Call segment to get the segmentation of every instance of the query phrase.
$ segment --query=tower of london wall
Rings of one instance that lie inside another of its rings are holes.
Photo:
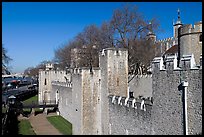
[[[53,81],[70,82],[71,80],[70,73],[69,75],[66,71],[62,70],[58,71],[60,70],[56,70],[50,69],[52,70],[40,70],[39,73],[39,100],[38,98],[39,104],[43,104],[41,103],[46,102],[48,103],[50,100],[55,100],[55,95],[51,95],[53,94],[52,89],[52,81]],[[66,80],[65,78],[66,76]]]
[[[102,134],[109,134],[109,108],[109,103],[108,96],[111,95],[116,95],[127,96],[128,88],[128,67],[127,56],[128,58],[127,50],[125,49],[107,48],[102,51],[99,56],[99,67],[101,71],[101,102],[103,102],[101,105],[101,117],[102,121],[101,126]]]
[[[182,68],[176,68],[177,64],[175,64],[172,56],[168,58],[168,63],[161,69],[160,65],[161,61],[157,58],[153,61],[152,86],[153,90],[152,97],[153,98],[152,103],[148,103],[152,101],[145,100],[145,111],[141,106],[141,100],[136,99],[136,105],[132,105],[134,99],[129,99],[123,97],[119,100],[119,96],[114,97],[109,95],[109,117],[110,125],[109,134],[126,134],[143,135],[147,134],[158,135],[181,135],[185,134],[184,125],[184,102],[183,93],[184,91],[180,88],[182,81],[188,81],[189,85],[187,89],[187,100],[188,130],[188,134],[202,134],[202,69],[196,68],[193,69],[191,66],[190,60],[184,58],[185,64]],[[127,99],[127,105],[125,105],[125,100]]]
[[[144,135],[149,134],[156,135],[185,134],[184,125],[185,121],[184,116],[184,110],[183,89],[181,85],[182,81],[186,81],[190,84],[187,88],[187,97],[188,133],[191,134],[201,134],[202,132],[202,66],[198,67],[195,64],[195,60],[193,55],[182,55],[179,69],[177,65],[177,56],[167,56],[165,60],[161,57],[156,57],[152,62],[152,75],[137,76],[128,84],[128,57],[127,59],[128,53],[126,49],[108,48],[102,51],[99,56],[99,68],[74,68],[69,74],[65,74],[70,76],[70,80],[58,79],[58,77],[64,77],[64,75],[54,75],[50,69],[46,76],[44,71],[39,72],[40,78],[43,82],[39,85],[41,90],[47,88],[43,84],[45,78],[50,78],[49,82],[51,87],[50,97],[59,100],[58,103],[60,115],[72,123],[73,130],[73,134],[93,135],[126,134]],[[134,91],[134,98],[128,96],[128,86]],[[202,61],[202,55],[199,60]],[[140,99],[139,96],[145,97]],[[52,77],[48,75],[53,75]]]

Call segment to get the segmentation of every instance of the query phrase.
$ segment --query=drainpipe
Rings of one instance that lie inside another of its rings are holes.
[[[184,92],[183,90],[184,96],[184,108],[185,110],[184,111],[185,115],[184,113],[185,118],[184,121],[185,119],[184,123],[185,129],[185,135],[188,135],[188,121],[187,108],[187,92],[188,82],[187,81],[183,81],[182,84],[183,88],[184,86]]]

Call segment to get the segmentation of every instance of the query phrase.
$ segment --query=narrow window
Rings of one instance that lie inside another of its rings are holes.
[[[129,98],[134,98],[133,93],[131,90],[129,93]]]
[[[45,77],[45,80],[44,85],[47,85],[47,82]]]
[[[119,78],[117,78],[117,86],[119,86]]]

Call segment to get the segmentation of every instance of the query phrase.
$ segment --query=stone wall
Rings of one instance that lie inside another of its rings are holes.
[[[132,100],[130,100],[128,101],[128,105],[125,106],[125,98],[122,98],[121,100],[121,104],[118,104],[118,97],[115,102],[112,102],[112,97],[109,97],[109,118],[110,124],[109,122],[110,127],[109,130],[109,134],[114,135],[146,135],[155,134],[153,127],[152,120],[152,106],[148,101],[147,104],[145,106],[145,110],[143,109],[141,109],[141,100],[137,100],[136,103],[136,108],[132,106]]]
[[[107,71],[108,81],[108,91],[110,95],[114,95],[127,96],[128,92],[128,87],[127,83],[128,79],[128,54],[126,49],[120,49],[112,48],[108,48],[105,56],[107,56],[107,64],[103,64],[108,67]]]
[[[82,122],[83,118],[82,116],[83,114],[83,107],[82,109],[83,105],[82,102],[83,98],[82,85],[82,76],[81,72],[77,72],[79,73],[74,73],[72,76],[73,83],[72,88],[72,101],[73,99],[72,103],[73,117],[73,126],[72,124],[73,131],[73,135],[81,135],[83,132],[83,128],[82,124],[83,126],[83,120]]]
[[[181,82],[179,77],[180,71],[175,71],[170,74],[166,71],[157,71],[159,72],[154,71],[152,79],[153,79],[153,86],[152,84],[153,90],[153,99],[154,101],[152,109],[152,116],[154,117],[154,121],[153,123],[155,128],[154,129],[156,132],[156,134],[163,135],[163,134],[168,135],[172,134],[176,135],[176,134],[180,135],[184,134],[183,127],[184,129],[183,122],[183,108],[182,93],[183,92],[178,90],[178,86],[179,86]]]
[[[100,75],[100,70],[98,69],[92,69],[92,71],[89,70],[91,69],[82,69],[82,90],[81,88],[82,94],[82,119],[83,123],[82,128],[83,126],[82,132],[83,130],[82,134],[85,135],[101,134],[101,120],[101,115],[100,111],[101,109],[100,104],[101,106],[100,95],[100,81],[99,83]]]
[[[167,70],[160,70],[159,65],[161,64],[153,62],[153,70],[152,74],[153,86],[152,84],[153,90],[153,95],[154,103],[152,109],[152,115],[155,121],[153,123],[158,134],[185,134],[184,125],[184,93],[183,95],[184,90],[181,87],[181,83],[186,80],[189,84],[187,88],[187,94],[188,128],[188,134],[198,134],[202,133],[202,76],[202,69],[195,68],[191,70],[192,65],[190,60],[185,60],[185,62],[180,62],[187,65],[182,65],[182,69],[173,69],[173,67],[167,67],[166,65]],[[175,63],[168,63],[173,65]]]
[[[51,100],[55,100],[55,95],[53,99],[53,96],[50,94],[54,94],[52,92],[52,83],[50,82],[55,81],[65,82],[69,81],[70,83],[71,79],[70,73],[65,72],[67,71],[61,70],[40,70],[39,73],[39,103],[42,104],[43,102],[44,100],[44,102],[48,101],[49,102]]]
[[[127,49],[119,48],[106,48],[108,49],[103,49],[103,50],[99,55],[99,65],[101,72],[101,103],[101,130],[102,134],[109,134],[109,110],[109,105],[108,96],[111,95],[117,95],[125,97],[128,95],[128,53]]]
[[[184,107],[184,91],[181,85],[182,81],[187,81],[189,84],[187,88],[187,104],[188,126],[188,134],[202,134],[202,69],[196,68],[192,69],[186,67],[191,67],[190,60],[185,60],[186,62],[180,64],[186,64],[180,69],[174,67],[174,63],[173,59],[168,58],[168,62],[164,68],[167,68],[160,70],[160,62],[153,62],[152,83],[152,89],[153,105],[146,105],[146,111],[140,109],[141,102],[137,103],[137,109],[132,108],[131,103],[130,103],[129,107],[124,105],[125,98],[122,98],[121,105],[118,102],[118,96],[115,102],[113,101],[113,97],[109,98],[109,134],[139,134],[143,135],[147,134],[156,135],[181,135],[185,134],[185,121],[184,116],[185,112]]]
[[[129,84],[130,90],[133,90],[135,98],[128,98],[128,71],[127,56],[128,54],[126,49],[119,49],[109,48],[102,51],[99,56],[99,68],[83,68],[73,69],[71,73],[61,73],[59,70],[56,74],[53,70],[45,71],[40,71],[40,81],[39,86],[40,90],[40,94],[48,89],[51,90],[49,97],[52,98],[59,99],[59,107],[60,115],[72,123],[73,131],[73,135],[79,135],[100,134],[104,135],[111,134],[127,134],[144,135],[149,134],[156,135],[185,134],[184,125],[184,111],[183,90],[181,87],[181,83],[186,80],[189,84],[187,88],[188,123],[189,134],[202,134],[202,85],[202,67],[196,67],[194,61],[193,56],[183,56],[181,63],[181,68],[177,68],[177,56],[171,56],[166,58],[166,65],[163,64],[163,58],[155,58],[152,63],[152,76],[136,76]],[[64,75],[69,75],[70,77],[68,81],[64,80]],[[44,79],[48,79],[49,84],[43,85]],[[146,98],[143,102],[138,96],[142,96]]]
[[[188,81],[189,85],[187,89],[188,113],[188,127],[189,125],[188,131],[189,129],[189,134],[201,134],[202,132],[202,69],[197,70],[185,71],[185,76],[186,74],[187,78],[186,80]]]
[[[129,90],[133,92],[134,97],[137,98],[140,96],[147,98],[148,97],[152,97],[152,75],[139,75],[135,76],[128,84],[129,88]]]
[[[59,95],[59,101],[58,108],[61,116],[63,117],[71,123],[75,122],[73,120],[73,114],[72,110],[73,111],[72,107],[73,105],[72,100],[73,102],[72,97],[72,91],[71,87],[68,87],[60,85],[52,85],[53,92],[54,91],[58,91]]]

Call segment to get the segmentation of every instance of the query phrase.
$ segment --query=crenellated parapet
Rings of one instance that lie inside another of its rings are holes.
[[[156,43],[163,43],[170,42],[174,40],[174,37],[168,37],[170,38],[166,38],[161,40],[156,41]]]
[[[173,46],[178,44],[178,39],[173,37],[168,37],[170,38],[166,38],[161,40],[156,41],[156,43],[158,46],[158,51],[156,52],[160,52],[160,55],[164,53]]]
[[[82,74],[82,68],[75,68],[73,69],[72,70],[72,74],[78,74],[78,75]]]
[[[152,74],[146,74],[144,75],[137,75],[134,77],[139,78],[147,78],[152,77]]]
[[[109,51],[109,55],[110,54],[114,53],[112,54],[116,56],[121,56],[123,53],[123,51],[129,51],[125,48],[105,48],[107,49],[103,49],[102,52],[101,50],[99,56],[107,56]]]
[[[161,70],[159,71],[166,70],[187,70],[200,69],[198,68],[202,69],[202,55],[200,55],[200,62],[201,60],[200,66],[196,65],[195,61],[194,54],[188,55],[183,55],[180,60],[180,62],[178,62],[176,53],[175,55],[168,56],[162,57],[155,57],[152,62],[152,66],[153,70]]]
[[[72,82],[62,82],[56,81],[52,81],[51,84],[53,85],[66,87],[70,87],[71,89],[72,85]]]
[[[194,33],[202,33],[202,21],[195,23],[194,25],[190,24],[186,24],[181,27],[180,32],[180,36],[186,35]]]
[[[109,95],[110,100],[111,98],[111,103],[115,105],[118,105],[128,107],[133,109],[137,109],[143,111],[147,111],[146,106],[149,105],[147,106],[151,106],[153,105],[153,101],[152,97],[150,98],[131,98],[119,96]]]

